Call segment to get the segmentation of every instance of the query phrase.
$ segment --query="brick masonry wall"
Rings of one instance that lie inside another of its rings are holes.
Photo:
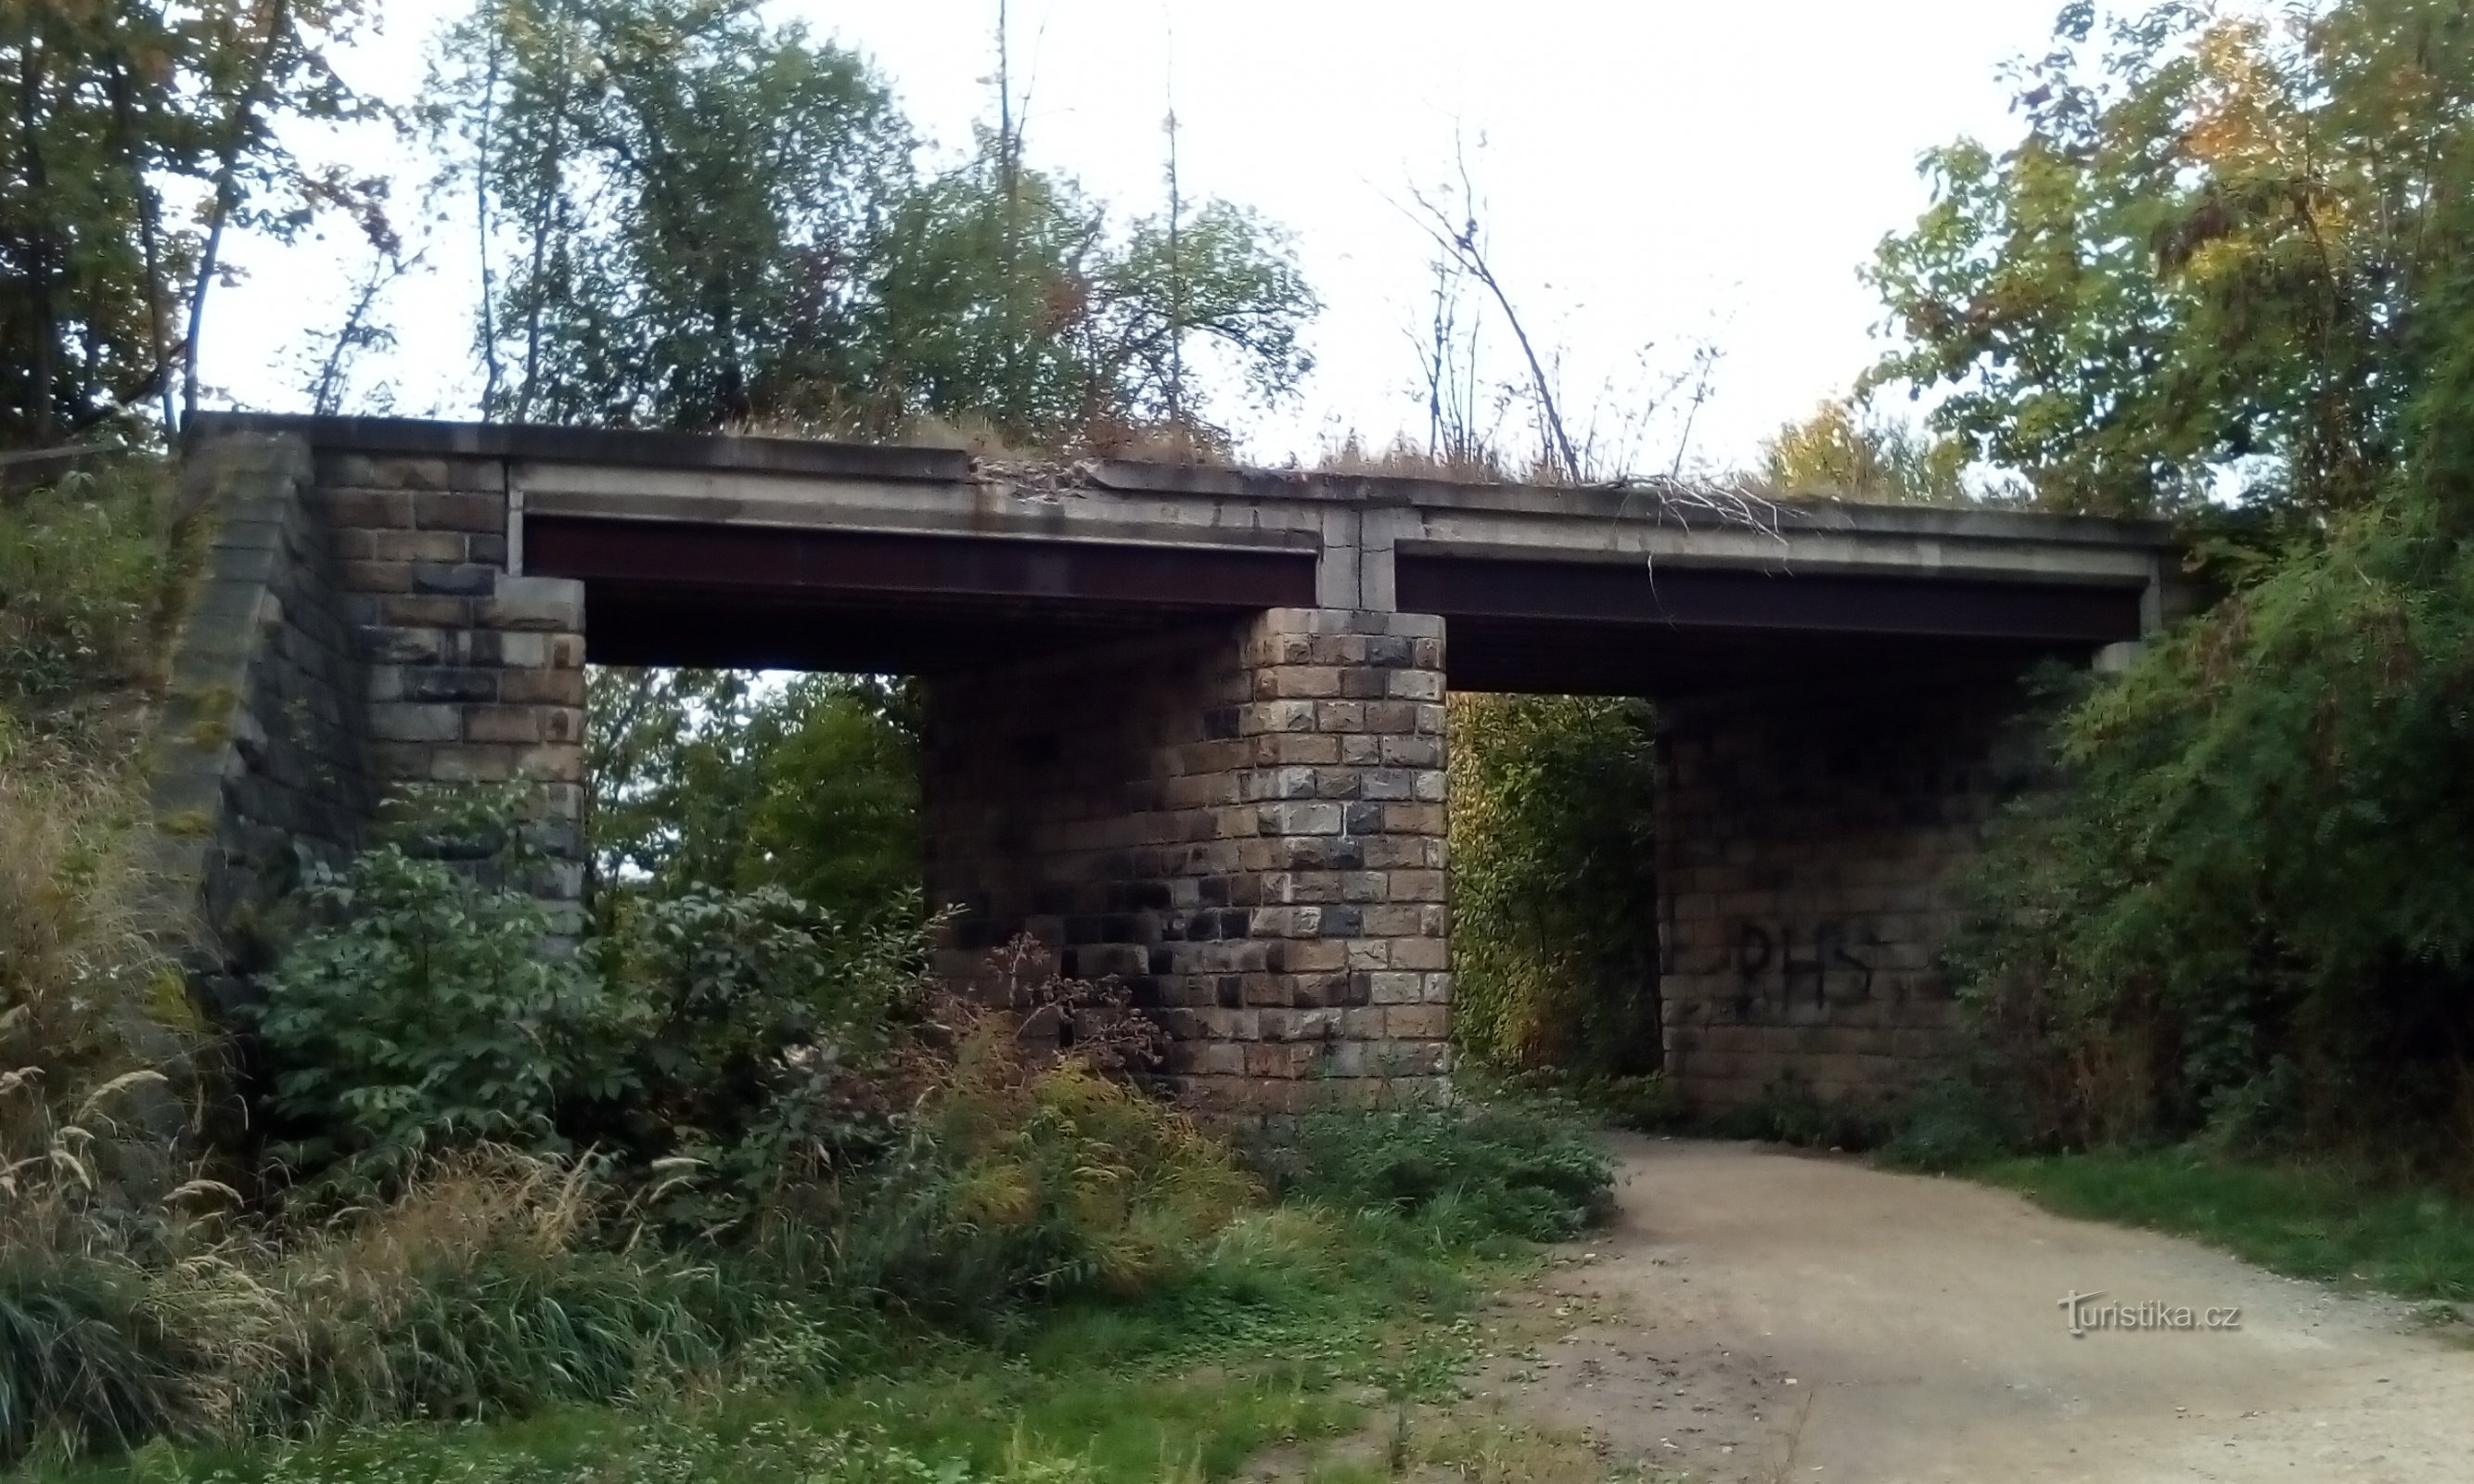
[[[182,500],[208,523],[203,569],[189,593],[163,707],[155,730],[151,801],[158,828],[158,876],[169,909],[184,919],[203,914],[199,967],[213,992],[228,998],[235,976],[262,967],[269,946],[262,930],[265,910],[296,882],[300,850],[335,864],[356,847],[376,798],[359,693],[365,682],[341,593],[331,536],[309,506],[310,456],[298,439],[252,438],[221,441],[183,470]]]
[[[580,931],[584,860],[584,586],[577,581],[509,574],[510,522],[504,467],[497,459],[323,456],[318,461],[311,502],[332,533],[342,602],[366,669],[365,701],[373,779],[381,790],[419,784],[531,781],[542,838],[556,862],[542,892],[559,908],[564,932]]]
[[[1056,948],[1065,973],[1120,978],[1176,1038],[1168,1080],[1189,1104],[1207,1113],[1239,1115],[1293,1109],[1319,1092],[1438,1087],[1448,1074],[1449,973],[1444,882],[1443,623],[1427,616],[1294,609],[1058,659],[938,679],[927,686],[925,794],[930,894],[960,909],[948,967],[957,969],[1024,929]]]
[[[1951,869],[1977,850],[1984,823],[2001,801],[2035,781],[2039,754],[2013,718],[2022,696],[2012,676],[1887,686],[1858,693],[1783,692],[1661,705],[1659,760],[1661,988],[1667,1067],[1687,1102],[1704,1108],[1750,1104],[1790,1072],[1826,1103],[1864,1103],[1893,1096],[1940,1064],[1950,1049],[1953,1005],[1935,958],[1958,918]]]
[[[313,456],[297,437],[226,436],[202,447],[184,468],[182,501],[212,523],[206,569],[189,603],[158,740],[152,785],[166,908],[201,906],[226,977],[264,966],[258,924],[265,908],[294,883],[295,843],[333,862],[350,855],[387,791],[410,784],[530,780],[538,828],[555,862],[540,888],[560,911],[564,934],[581,929],[584,679],[582,584],[510,574],[504,469],[497,460]]]

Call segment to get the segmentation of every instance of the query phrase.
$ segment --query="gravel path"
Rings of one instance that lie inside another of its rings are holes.
[[[1582,1319],[1570,1335],[1492,1363],[1472,1382],[1484,1404],[1592,1434],[1612,1457],[1643,1459],[1701,1479],[1845,1484],[2314,1480],[2474,1483],[2474,1329],[2424,1325],[2411,1306],[2277,1277],[2188,1241],[2052,1216],[2007,1192],[1742,1144],[1623,1138],[1618,1225],[1571,1250],[1532,1298]],[[2095,1304],[2135,1307],[2239,1310],[2238,1328],[2096,1328]],[[2063,1299],[2095,1291],[2075,1337]]]

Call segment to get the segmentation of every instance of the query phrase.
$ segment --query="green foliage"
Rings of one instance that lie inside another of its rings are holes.
[[[1455,970],[1455,1036],[1482,1060],[1506,1069],[1552,1068],[1578,1075],[1633,1075],[1656,1068],[1659,1057],[1654,810],[1648,715],[1639,703],[1573,697],[1453,697],[1448,755]]]
[[[458,133],[473,151],[463,166],[478,190],[498,291],[478,325],[489,411],[520,421],[716,429],[758,416],[782,416],[859,384],[865,352],[864,278],[883,245],[881,215],[915,144],[885,90],[853,52],[811,41],[801,26],[769,24],[752,5],[672,0],[484,0],[449,36],[432,112],[439,133]]]
[[[2458,353],[2413,409],[2417,452],[2375,503],[2329,521],[2324,538],[2293,541],[2247,585],[2150,649],[2127,675],[2086,691],[2058,722],[2066,788],[2025,802],[2000,836],[1977,883],[1978,913],[1953,955],[2001,1081],[2029,1112],[2028,1138],[2067,1144],[2215,1128],[2219,1143],[2255,1142],[2268,1125],[2310,1144],[2411,1133],[2424,1155],[2462,1166],[2474,1137],[2474,797],[2461,762],[2474,739],[2474,547],[2466,540],[2474,476],[2461,429],[2474,400],[2474,353]]]
[[[177,1419],[176,1399],[183,1359],[147,1309],[148,1288],[140,1273],[98,1263],[31,1261],[33,1254],[13,1249],[0,1253],[0,1464],[40,1449],[60,1454],[127,1448],[171,1429]]]
[[[2461,0],[2364,0],[2262,14],[2173,4],[2098,25],[2091,0],[2063,8],[2052,52],[2016,78],[2027,134],[2004,153],[1963,139],[1926,157],[1936,200],[1912,231],[1884,239],[1870,274],[1904,340],[1866,378],[1938,392],[1930,424],[2027,483],[2047,505],[2117,515],[2189,508],[2229,483],[2249,501],[2324,513],[2370,499],[2396,457],[2406,415],[2453,326],[2436,293],[2474,240],[2474,25]]]
[[[155,461],[136,459],[98,473],[75,473],[16,501],[0,498],[0,705],[42,711],[121,689],[155,673],[174,566],[164,473]]]
[[[200,1080],[202,1029],[154,922],[143,911],[146,882],[131,853],[128,832],[141,806],[125,775],[53,742],[29,742],[0,763],[0,1250],[6,1250],[20,1220],[44,1229],[54,1220],[104,1220],[168,1188],[187,1119],[181,1103]]]
[[[1087,1462],[1068,1454],[1002,1462],[984,1472],[951,1460],[942,1452],[920,1452],[890,1443],[880,1432],[823,1432],[795,1421],[765,1420],[720,1429],[664,1413],[647,1420],[612,1416],[596,1436],[561,1449],[555,1462],[520,1448],[483,1449],[467,1439],[462,1448],[422,1433],[384,1435],[273,1460],[241,1471],[210,1472],[182,1463],[146,1476],[204,1484],[554,1484],[583,1476],[612,1484],[1079,1484],[1101,1476]]]
[[[817,1338],[818,1328],[769,1333],[741,1350],[713,1385],[673,1400],[649,1377],[646,1391],[612,1406],[574,1407],[478,1424],[397,1426],[247,1448],[147,1448],[124,1472],[144,1479],[395,1484],[424,1480],[663,1479],[716,1484],[781,1479],[909,1477],[922,1459],[944,1480],[1083,1478],[1135,1484],[1232,1477],[1275,1444],[1309,1450],[1345,1442],[1367,1422],[1367,1392],[1442,1403],[1482,1342],[1470,1310],[1487,1269],[1426,1229],[1398,1221],[1288,1208],[1247,1212],[1212,1242],[1188,1277],[1143,1296],[1057,1306],[995,1345],[937,1345],[869,1354],[865,1370],[749,1375],[755,1351],[793,1351]],[[65,1472],[67,1478],[124,1477],[99,1469]]]
[[[1539,1102],[1505,1099],[1473,1106],[1419,1101],[1370,1107],[1332,1102],[1284,1121],[1254,1143],[1249,1154],[1277,1194],[1355,1208],[1386,1209],[1458,1228],[1465,1238],[1504,1235],[1551,1242],[1574,1236],[1612,1210],[1613,1159],[1591,1132],[1565,1110]]]
[[[1871,377],[1945,390],[1932,424],[2026,480],[2045,503],[2117,514],[2186,509],[2233,495],[2245,509],[2191,519],[2186,534],[2229,596],[2154,643],[2125,675],[2050,683],[2059,786],[2019,801],[1969,880],[1974,911],[1948,954],[1977,1044],[1962,1082],[1912,1108],[1895,1156],[1962,1164],[1997,1142],[2041,1148],[2195,1139],[2207,1150],[2250,1154],[2377,1143],[2462,1171],[2474,1145],[2474,802],[2461,762],[2474,737],[2474,566],[2466,538],[2474,498],[2474,335],[2469,335],[2474,17],[2456,0],[2346,0],[2267,18],[2168,6],[2101,28],[2084,3],[2064,10],[2056,50],[2020,78],[2027,135],[2001,157],[1965,141],[1930,158],[1940,198],[1913,232],[1884,242],[1874,275],[1907,340]]]
[[[814,675],[770,685],[744,671],[595,669],[589,678],[588,738],[598,908],[606,912],[626,893],[674,894],[695,884],[735,891],[776,886],[855,922],[901,912],[920,886],[917,741],[908,690],[867,677]]]
[[[2011,1159],[1975,1167],[1971,1175],[2024,1191],[2062,1213],[2198,1237],[2278,1273],[2347,1286],[2360,1284],[2411,1299],[2474,1300],[2474,1205],[2443,1190],[2376,1178],[2366,1171],[2324,1163],[2238,1163],[2176,1152],[2091,1154]]]
[[[1843,1151],[1868,1151],[1887,1137],[1887,1110],[1848,1100],[1824,1101],[1808,1080],[1789,1068],[1764,1085],[1757,1101],[1718,1110],[1696,1121],[1700,1131],[1722,1137],[1764,1140],[1800,1147]]]
[[[1550,1067],[1503,1077],[1502,1085],[1517,1095],[1567,1103],[1577,1110],[1611,1127],[1643,1132],[1669,1132],[1688,1126],[1689,1120],[1675,1084],[1661,1072],[1627,1076],[1600,1074],[1575,1076]],[[1465,1066],[1457,1079],[1482,1100],[1489,1094],[1482,1074]]]
[[[677,896],[634,898],[620,904],[613,927],[589,946],[590,962],[625,1011],[625,1095],[601,1112],[613,1133],[643,1159],[686,1157],[706,1161],[718,1177],[695,1210],[704,1223],[739,1214],[781,1183],[813,1177],[819,1167],[875,1153],[889,1141],[897,1113],[887,1089],[895,1058],[923,1017],[926,984],[917,912],[895,913],[890,924],[850,924],[776,888],[738,894],[692,888]]]
[[[272,7],[250,0],[178,0],[159,6],[30,4],[11,6],[0,25],[0,73],[9,98],[0,110],[0,154],[12,166],[0,180],[0,448],[143,435],[142,406],[158,394],[170,421],[177,372],[188,367],[186,394],[195,400],[194,353],[225,229],[244,226],[289,238],[329,206],[352,211],[375,240],[390,238],[377,207],[379,189],[340,170],[313,167],[294,153],[292,120],[352,117],[359,106],[327,66],[325,46],[353,30],[365,8],[354,0],[300,0]]]
[[[255,1026],[272,1072],[272,1107],[297,1135],[281,1153],[303,1175],[350,1158],[357,1172],[383,1177],[399,1171],[421,1152],[490,1141],[546,1151],[561,1146],[556,1115],[563,1099],[617,1096],[625,1081],[613,1053],[627,1012],[573,957],[547,949],[554,926],[544,905],[522,886],[547,864],[517,817],[520,799],[497,792],[442,794],[420,800],[401,833],[338,871],[312,864],[301,893],[318,920],[265,979]]]
[[[1186,358],[1227,373],[1257,401],[1272,402],[1292,393],[1311,365],[1298,333],[1319,307],[1284,234],[1245,208],[1215,200],[1179,218],[1173,247],[1166,220],[1147,217],[1113,234],[1104,210],[1062,178],[1024,168],[990,138],[974,161],[912,189],[896,208],[879,284],[885,331],[878,370],[880,416],[932,416],[985,428],[1005,439],[1045,449],[1108,443],[1157,423],[1210,433]]]
[[[2424,499],[2404,496],[2340,522],[2324,550],[2296,549],[2265,578],[2153,649],[2128,676],[2092,692],[2061,719],[2067,789],[2028,802],[1999,839],[1977,882],[1978,916],[1953,956],[1985,1032],[2036,1114],[2030,1136],[2067,1143],[2151,1131],[2189,1132],[2283,1080],[2297,1135],[2326,1140],[2390,1124],[2474,1145],[2474,1104],[2462,1049],[2474,1028],[2474,796],[2457,761],[2474,740],[2464,695],[2474,671],[2474,560]]]
[[[1118,230],[1069,183],[1024,167],[1015,139],[987,139],[962,167],[923,181],[915,170],[916,140],[882,85],[854,53],[766,19],[755,5],[666,0],[485,0],[450,36],[433,91],[432,129],[468,149],[456,186],[471,191],[494,271],[478,325],[490,408],[519,420],[710,429],[751,426],[882,437],[924,416],[974,420],[1007,438],[1054,446],[1162,421],[1202,429],[1181,370],[1189,345],[1222,352],[1237,385],[1266,398],[1291,391],[1307,365],[1297,329],[1316,307],[1284,239],[1248,211],[1218,202]]]
[[[1867,502],[1962,505],[1977,502],[1964,481],[1966,449],[1949,437],[1923,432],[1904,422],[1880,418],[1850,398],[1823,401],[1807,420],[1787,423],[1761,445],[1760,475],[1768,487],[1781,496],[1831,498]]]
[[[1969,1171],[2019,1148],[2024,1138],[2019,1108],[1997,1096],[1977,1079],[1948,1075],[1930,1082],[1909,1096],[1898,1111],[1888,1137],[1877,1153],[1882,1161],[1893,1166],[1933,1173]]]

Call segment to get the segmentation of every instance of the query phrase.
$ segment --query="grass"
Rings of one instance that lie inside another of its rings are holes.
[[[880,1373],[821,1389],[775,1393],[720,1377],[633,1407],[566,1407],[494,1425],[400,1425],[290,1446],[188,1450],[158,1443],[120,1462],[52,1469],[30,1477],[52,1481],[174,1480],[194,1484],[421,1484],[562,1479],[706,1481],[936,1480],[1140,1481],[1225,1478],[1270,1448],[1293,1446],[1308,1460],[1398,1408],[1448,1400],[1480,1342],[1472,1309],[1481,1293],[1526,1271],[1521,1248],[1469,1245],[1459,1231],[1388,1214],[1291,1205],[1251,1212],[1231,1223],[1192,1276],[1142,1301],[1064,1305],[991,1346],[924,1339]]]
[[[2337,1165],[2233,1163],[2178,1152],[2085,1154],[2008,1158],[1971,1166],[1962,1173],[2016,1190],[2063,1214],[2123,1224],[2198,1238],[2274,1272],[2417,1300],[2474,1301],[2474,1204],[2433,1188],[2386,1186]]]

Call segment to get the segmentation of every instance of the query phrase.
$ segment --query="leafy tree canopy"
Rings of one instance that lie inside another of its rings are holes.
[[[1764,482],[1779,495],[1837,498],[1860,501],[1953,505],[1969,503],[1976,498],[1963,477],[1967,459],[1963,446],[1948,436],[1920,431],[1908,423],[1875,416],[1852,398],[1823,401],[1807,420],[1785,424],[1761,446],[1760,474]]]
[[[197,404],[196,360],[208,292],[224,272],[220,249],[226,231],[240,226],[289,238],[327,207],[348,209],[375,240],[393,240],[381,209],[385,183],[305,161],[287,142],[286,120],[352,118],[367,110],[327,65],[326,46],[354,32],[371,8],[360,0],[12,0],[0,15],[0,447],[145,433],[145,411],[158,398],[166,426]]]
[[[2052,51],[2015,73],[2025,135],[2003,153],[1963,139],[1926,156],[1936,201],[1912,231],[1885,238],[1869,271],[1903,342],[1868,374],[1866,388],[1898,381],[1938,396],[1930,421],[1979,457],[2024,477],[2042,504],[2098,513],[2173,512],[2228,489],[2250,504],[2307,517],[2363,504],[2399,457],[2401,422],[2448,327],[2432,298],[2437,274],[2474,246],[2474,8],[2464,0],[2364,0],[2262,15],[2174,2],[2100,24],[2091,0],[2062,10]]]
[[[449,36],[439,62],[430,123],[464,155],[442,183],[468,193],[491,265],[477,327],[489,414],[518,420],[709,429],[750,426],[864,437],[898,434],[921,417],[978,424],[1003,438],[1055,446],[1166,423],[1216,433],[1195,411],[1182,362],[1189,346],[1225,353],[1225,383],[1263,399],[1291,391],[1308,365],[1298,332],[1317,307],[1283,235],[1245,209],[1212,201],[1120,229],[1069,182],[1023,166],[1016,138],[985,135],[972,159],[944,175],[921,175],[916,136],[862,60],[738,0],[485,0]]]
[[[601,669],[591,675],[589,769],[593,782],[594,867],[602,888],[631,888],[672,896],[698,885],[730,891],[777,887],[854,919],[903,910],[918,885],[916,727],[907,688],[865,677],[817,674],[776,685],[740,671]]]

